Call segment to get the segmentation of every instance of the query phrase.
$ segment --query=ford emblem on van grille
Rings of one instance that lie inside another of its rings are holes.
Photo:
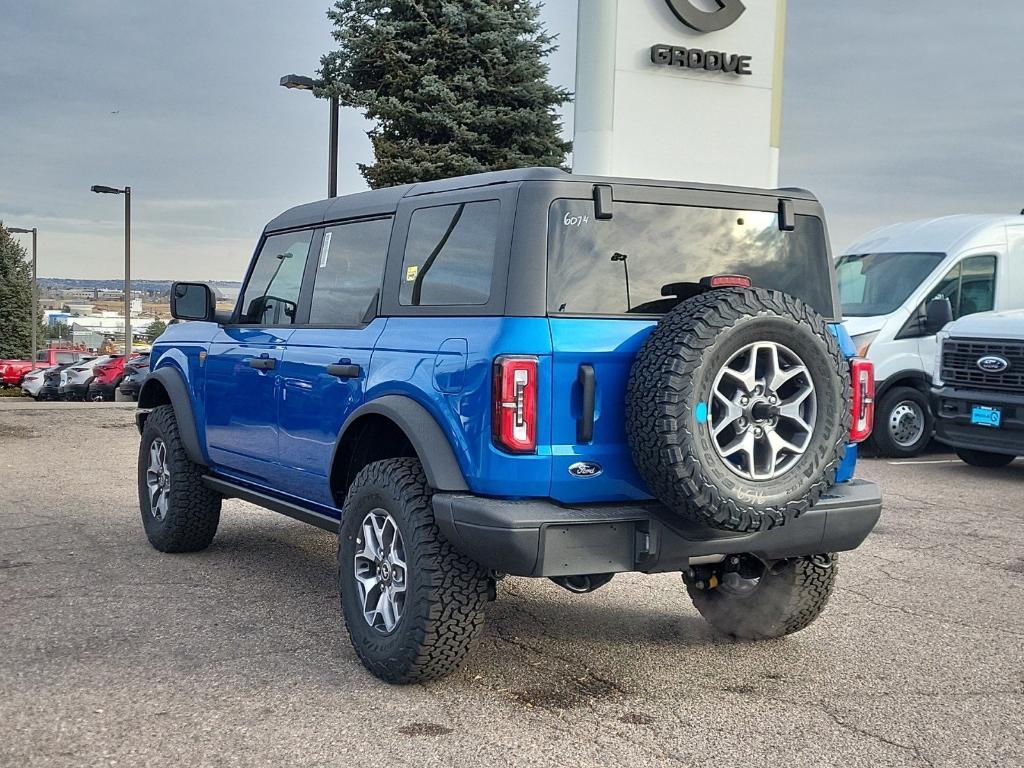
[[[588,462],[584,461],[572,464],[568,469],[569,473],[574,476],[584,478],[595,477],[599,475],[604,471],[600,464],[593,462]]]
[[[1009,363],[1005,358],[995,355],[986,355],[977,360],[977,367],[983,371],[989,373],[1000,373],[1004,371],[1009,367]]]

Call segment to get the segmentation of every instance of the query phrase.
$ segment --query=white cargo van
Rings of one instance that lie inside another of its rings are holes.
[[[876,404],[873,441],[881,455],[897,457],[915,456],[929,443],[935,427],[929,399],[936,346],[935,329],[927,324],[926,303],[940,296],[950,300],[954,320],[978,312],[1024,308],[1024,216],[959,215],[893,225],[872,232],[848,248],[837,261],[838,284],[846,327],[861,354],[874,362],[876,377]]]

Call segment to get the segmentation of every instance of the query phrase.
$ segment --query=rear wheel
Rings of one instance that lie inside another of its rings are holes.
[[[482,629],[489,584],[486,573],[477,563],[457,553],[441,535],[433,519],[431,495],[419,461],[410,457],[374,462],[359,472],[347,494],[339,538],[339,583],[346,626],[357,655],[369,671],[389,683],[408,683],[432,679],[452,672],[466,656]]]
[[[815,555],[791,559],[768,565],[747,556],[741,557],[737,568],[709,576],[693,571],[683,576],[689,596],[702,616],[717,629],[725,634],[743,639],[764,639],[780,637],[806,628],[822,613],[829,599],[837,576],[838,560],[836,555]]]
[[[872,438],[880,456],[894,458],[907,458],[919,455],[930,443],[934,430],[934,420],[927,397],[921,392],[913,387],[897,386],[887,392],[878,403],[875,416],[875,426]]]
[[[956,453],[959,458],[968,464],[973,466],[987,468],[998,468],[1007,466],[1015,460],[1016,456],[1004,454],[1000,454],[967,449],[957,449]]]

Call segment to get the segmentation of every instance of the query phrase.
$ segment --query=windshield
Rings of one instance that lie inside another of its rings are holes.
[[[935,269],[946,256],[941,253],[883,253],[842,256],[837,262],[836,269],[843,315],[857,317],[873,316],[889,314],[901,306],[911,294]]]
[[[775,212],[755,211],[616,201],[612,219],[600,220],[594,216],[594,201],[559,199],[552,203],[549,215],[548,309],[551,314],[643,315],[664,314],[692,292],[702,277],[718,274],[748,275],[756,286],[779,290],[800,297],[828,318],[835,317],[830,266],[822,221],[815,216],[797,215],[795,231],[780,231]]]

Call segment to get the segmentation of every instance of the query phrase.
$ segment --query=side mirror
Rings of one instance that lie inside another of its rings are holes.
[[[925,330],[930,335],[935,334],[953,320],[951,304],[948,298],[942,297],[938,297],[929,301],[926,306],[926,313]]]
[[[215,301],[213,294],[209,286],[204,283],[175,282],[172,286],[170,296],[170,307],[172,316],[178,320],[209,321],[214,319]]]

